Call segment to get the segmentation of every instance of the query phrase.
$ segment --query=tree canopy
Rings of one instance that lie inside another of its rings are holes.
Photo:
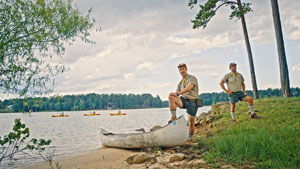
[[[61,57],[64,53],[65,49],[65,45],[70,45],[78,38],[87,43],[94,43],[86,38],[90,35],[88,31],[93,27],[95,21],[90,16],[91,10],[85,15],[72,5],[72,0],[6,0],[0,2],[0,88],[0,92],[18,94],[22,97],[28,93],[33,94],[43,94],[51,91],[54,81],[52,77],[67,70],[63,65],[54,61],[54,57]]]
[[[211,20],[213,16],[215,16],[217,11],[223,6],[231,6],[229,7],[233,10],[232,11],[229,17],[231,19],[235,18],[240,19],[241,16],[253,10],[250,8],[251,4],[252,3],[241,3],[241,10],[240,10],[237,2],[228,0],[208,0],[204,5],[200,4],[200,9],[195,18],[195,19],[192,20],[193,26],[194,29],[202,27],[203,28],[205,28],[210,20]],[[197,4],[197,0],[190,0],[188,6],[190,6],[192,8]]]

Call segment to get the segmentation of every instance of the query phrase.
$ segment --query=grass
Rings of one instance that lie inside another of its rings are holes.
[[[255,100],[255,108],[260,119],[252,121],[247,113],[249,109],[246,103],[240,102],[237,106],[237,125],[232,125],[231,120],[230,113],[224,113],[216,112],[215,114],[214,127],[207,132],[213,132],[213,137],[208,137],[201,136],[198,144],[207,149],[208,149],[208,153],[203,157],[211,164],[217,164],[221,163],[226,164],[230,164],[238,167],[248,164],[255,166],[257,168],[300,168],[300,97],[296,97],[292,98],[272,98]]]

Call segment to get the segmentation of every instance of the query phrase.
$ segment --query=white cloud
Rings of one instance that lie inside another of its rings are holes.
[[[300,71],[300,63],[298,63],[292,67],[292,71]]]
[[[78,41],[74,45],[66,48],[66,54],[61,60],[70,70],[62,75],[57,77],[56,93],[86,93],[90,92],[105,93],[141,93],[148,92],[161,95],[165,98],[174,87],[174,76],[170,76],[172,67],[180,62],[184,62],[188,64],[189,71],[194,74],[200,75],[202,79],[207,78],[207,83],[215,82],[217,77],[228,71],[227,60],[234,59],[246,63],[240,55],[244,50],[244,39],[240,21],[229,20],[230,11],[226,8],[220,10],[205,29],[193,29],[190,20],[194,18],[196,13],[199,8],[189,9],[186,1],[138,1],[127,2],[119,0],[114,3],[110,1],[82,1],[76,0],[78,7],[85,10],[93,6],[93,14],[98,23],[102,28],[102,32],[91,31],[90,39],[96,42],[95,46]],[[258,46],[275,42],[275,36],[270,3],[269,1],[253,0],[253,12],[246,15],[246,19],[251,43]],[[280,7],[284,34],[288,39],[300,39],[300,14],[298,8],[299,1],[294,0],[289,2],[281,1]],[[292,71],[299,71],[300,67],[299,63],[292,67]],[[231,55],[239,56],[241,57],[225,57]],[[253,48],[253,53],[259,51]],[[215,91],[219,89],[217,85]],[[214,90],[212,86],[209,90]]]
[[[126,73],[124,76],[125,79],[131,81],[135,80],[136,78],[135,74],[133,73]]]
[[[138,71],[145,70],[150,70],[154,69],[154,64],[151,62],[147,62],[143,63],[137,66],[136,70]]]

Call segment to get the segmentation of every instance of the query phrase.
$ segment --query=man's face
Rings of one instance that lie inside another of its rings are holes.
[[[182,67],[178,68],[179,71],[182,76],[186,76],[187,74],[187,68],[185,67]]]
[[[230,68],[230,69],[232,72],[236,72],[237,66],[236,65],[232,65]]]

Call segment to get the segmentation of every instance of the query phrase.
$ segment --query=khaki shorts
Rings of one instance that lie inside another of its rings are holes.
[[[189,101],[183,97],[181,96],[180,98],[183,104],[183,107],[181,108],[187,109],[187,113],[192,116],[196,116],[198,108],[196,101],[197,100],[193,101]]]
[[[241,91],[239,92],[233,92],[231,93],[233,94],[229,95],[230,103],[237,103],[239,101],[243,101],[241,100],[247,96]]]

